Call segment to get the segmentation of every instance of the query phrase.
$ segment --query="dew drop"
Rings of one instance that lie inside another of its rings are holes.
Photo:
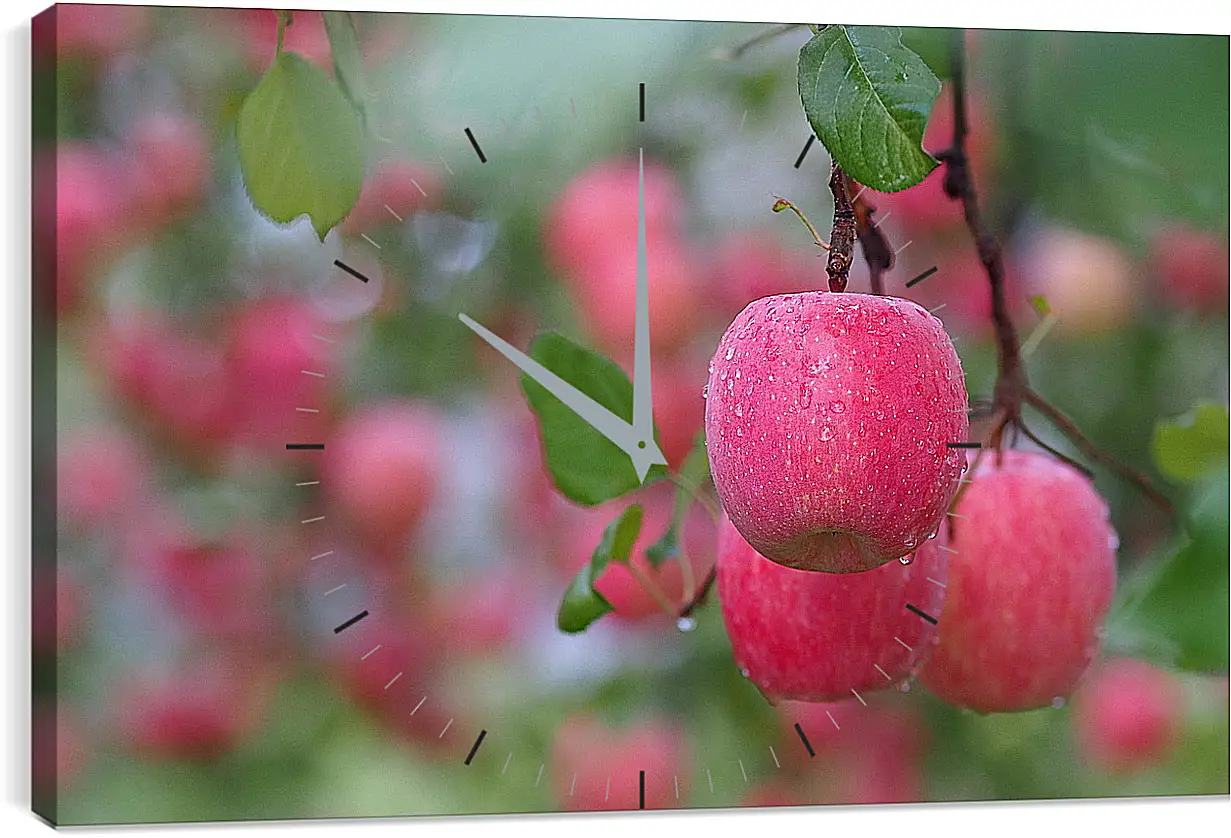
[[[725,356],[725,360],[731,360],[733,356],[734,352],[734,347],[728,347]]]
[[[741,668],[740,671],[741,676],[745,678],[750,678],[750,673],[747,668]]]
[[[819,437],[821,441],[827,441],[831,439],[833,435],[832,431],[829,426],[823,426]]]
[[[801,385],[801,389],[799,403],[800,409],[806,409],[811,405],[812,393],[811,389],[806,383]]]
[[[690,616],[687,616],[678,618],[676,625],[679,631],[684,632],[692,632],[696,627],[696,620]],[[746,672],[742,672],[744,673],[746,678]]]
[[[1051,707],[1055,709],[1060,709],[1064,707],[1067,703],[1065,697],[1057,696],[1052,699],[1050,703]]]
[[[830,408],[833,412],[838,414],[843,413],[845,409],[845,405],[839,401],[834,401],[830,406]]]
[[[914,558],[914,553],[904,555],[899,558],[899,562],[904,566],[909,565],[913,562]]]

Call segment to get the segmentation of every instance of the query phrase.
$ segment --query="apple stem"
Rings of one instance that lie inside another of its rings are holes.
[[[751,48],[765,42],[802,27],[807,24],[791,23],[774,25],[737,44],[726,51],[719,53],[719,57],[728,60],[734,60],[740,57]]]
[[[1149,499],[1173,518],[1176,513],[1172,503],[1156,489],[1144,474],[1122,463],[1089,440],[1066,415],[1030,387],[1021,355],[1019,338],[1010,314],[1005,289],[1005,268],[1001,246],[982,217],[966,151],[966,142],[968,134],[964,31],[959,29],[952,33],[950,60],[954,131],[952,146],[934,155],[945,164],[944,191],[950,198],[961,202],[965,221],[990,284],[998,372],[992,399],[995,412],[985,443],[999,452],[1006,429],[1022,434],[1058,459],[1090,476],[1090,469],[1046,444],[1024,424],[1023,405],[1028,404],[1037,410],[1087,456],[1106,466],[1137,486]]]
[[[853,248],[856,235],[856,214],[848,193],[849,178],[835,161],[832,165],[829,186],[834,198],[834,211],[827,269],[829,277],[829,291],[836,293],[844,292],[848,283],[850,270],[853,260]]]

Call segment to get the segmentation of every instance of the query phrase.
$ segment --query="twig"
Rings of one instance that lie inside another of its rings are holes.
[[[833,226],[830,238],[830,250],[827,265],[830,292],[838,293],[845,291],[848,283],[850,270],[853,260],[853,247],[856,234],[855,212],[847,192],[848,177],[835,161],[832,166],[829,186],[834,198],[834,209]]]
[[[885,295],[883,274],[891,269],[895,262],[895,255],[883,231],[872,219],[876,209],[863,194],[865,189],[861,188],[852,202],[855,210],[857,236],[869,271],[871,292],[876,295]]]
[[[655,601],[664,612],[673,617],[677,616],[677,608],[661,588],[635,564],[630,561],[626,565],[639,584]]]
[[[1174,507],[1143,475],[1097,447],[1057,408],[1030,388],[1022,360],[1018,335],[1009,313],[1005,285],[1005,269],[1001,247],[982,217],[966,153],[967,127],[964,31],[954,30],[950,56],[954,133],[952,146],[936,155],[946,166],[943,187],[948,197],[961,202],[964,218],[990,283],[998,372],[992,400],[997,412],[989,436],[990,445],[999,451],[1006,428],[1023,434],[1057,458],[1087,474],[1089,469],[1045,444],[1025,426],[1022,414],[1024,402],[1037,409],[1090,458],[1105,465],[1136,485],[1145,495],[1171,516],[1175,515]]]
[[[1174,517],[1177,513],[1173,504],[1153,486],[1145,475],[1120,461],[1091,442],[1069,418],[1056,407],[1032,390],[1027,390],[1025,397],[1027,402],[1041,413],[1059,430],[1090,458],[1104,465],[1138,487],[1138,489],[1170,516]]]
[[[678,615],[681,619],[690,616],[695,610],[706,602],[708,595],[716,580],[716,572],[717,568],[716,564],[711,567],[694,596],[680,610]]]
[[[792,202],[776,195],[772,197],[776,200],[771,209],[775,213],[785,210],[790,210],[798,217],[808,230],[816,245],[826,250],[830,249],[830,245],[822,239],[815,227],[801,210]]]
[[[764,30],[725,51],[718,51],[717,57],[727,60],[736,60],[751,48],[764,42],[778,37],[795,29],[803,27],[807,24],[789,23],[775,26]]]

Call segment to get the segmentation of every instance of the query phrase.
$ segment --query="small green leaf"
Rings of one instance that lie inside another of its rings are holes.
[[[1159,568],[1144,591],[1128,608],[1121,635],[1129,637],[1137,653],[1186,670],[1227,672],[1229,655],[1228,618],[1230,589],[1226,546],[1231,533],[1228,523],[1228,506],[1231,502],[1228,478],[1228,461],[1224,458],[1220,467],[1202,479],[1190,517],[1189,537]]]
[[[940,83],[923,60],[900,42],[900,30],[895,27],[830,25],[821,30],[801,48],[798,67],[799,90],[806,116],[816,134],[839,165],[856,181],[882,192],[897,192],[921,182],[939,163],[922,149],[922,140],[933,104],[940,91]]]
[[[1042,295],[1033,295],[1030,299],[1032,305],[1038,314],[1043,317],[1051,314],[1052,310],[1046,298]]]
[[[1196,479],[1213,466],[1225,461],[1229,454],[1229,422],[1228,411],[1224,406],[1206,403],[1197,405],[1194,410],[1175,420],[1160,420],[1155,426],[1152,442],[1154,460],[1161,472],[1174,479],[1188,481]]]
[[[557,489],[569,499],[583,505],[592,506],[628,493],[642,486],[629,456],[530,377],[522,375],[522,388],[539,421],[547,465]],[[633,386],[625,372],[615,363],[598,352],[579,346],[556,332],[544,332],[531,342],[528,355],[627,422],[632,420]],[[650,471],[647,482],[666,474],[660,465]]]
[[[322,16],[326,32],[330,43],[332,63],[336,79],[343,92],[366,126],[369,121],[367,88],[364,79],[361,53],[352,13],[337,11],[323,11]]]
[[[667,559],[674,558],[678,555],[680,533],[686,515],[701,488],[710,478],[710,468],[703,430],[695,438],[693,447],[681,467],[677,480],[672,519],[667,529],[659,540],[646,549],[646,557],[652,567],[657,568]]]
[[[579,570],[566,590],[557,615],[557,625],[563,631],[569,633],[579,633],[605,614],[613,610],[611,604],[594,589],[594,584],[611,562],[623,563],[627,562],[641,529],[643,510],[641,506],[634,504],[625,509],[618,518],[607,526],[589,562]]]
[[[247,191],[255,207],[277,223],[288,223],[307,213],[320,239],[352,210],[363,180],[363,160],[359,122],[355,112],[339,88],[314,64],[294,52],[281,52],[243,104],[236,123],[240,166]]]

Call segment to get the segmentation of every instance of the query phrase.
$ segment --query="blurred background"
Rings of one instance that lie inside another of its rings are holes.
[[[60,824],[635,808],[641,769],[652,808],[1228,793],[1228,677],[1188,674],[1108,655],[1065,707],[994,717],[958,712],[917,688],[835,705],[771,707],[735,668],[715,601],[679,627],[617,566],[599,584],[617,611],[578,637],[555,629],[556,604],[621,504],[581,510],[554,493],[515,370],[456,321],[461,310],[523,348],[538,329],[555,328],[631,368],[636,147],[645,147],[656,418],[667,457],[678,466],[701,424],[707,361],[729,319],[758,296],[824,287],[824,262],[800,223],[770,211],[775,194],[792,200],[825,232],[832,210],[826,153],[818,143],[794,166],[810,132],[798,100],[795,62],[806,28],[747,45],[771,25],[355,14],[370,97],[366,184],[353,214],[321,242],[306,221],[279,228],[254,211],[242,188],[234,142],[235,114],[273,57],[278,23],[274,11],[61,5],[54,38],[35,41],[35,80],[54,83],[55,96],[35,101],[55,130],[35,137],[35,189],[55,190],[54,219],[40,217],[35,266],[54,270],[55,352],[56,545],[35,550],[35,573],[35,648],[36,798],[52,803]],[[1223,36],[969,32],[975,178],[1008,253],[1011,292],[1034,386],[1076,419],[1089,438],[1182,497],[1153,467],[1148,448],[1154,421],[1228,398],[1228,54]],[[937,172],[909,192],[872,198],[897,257],[886,288],[934,310],[955,336],[972,399],[990,395],[994,373],[986,283],[955,204],[944,197]],[[1173,539],[1168,521],[1134,488],[1098,472],[1120,540],[1121,580],[1143,567]],[[329,68],[329,44],[318,12],[296,12],[285,46]],[[685,541],[699,571],[713,560],[713,521],[698,507]],[[946,31],[906,29],[905,40],[944,78]],[[952,132],[947,89],[936,105],[924,147],[943,149]],[[649,542],[669,516],[671,493],[645,489]],[[791,726],[801,720],[818,752],[808,760]],[[680,568],[666,564],[657,581],[678,592]],[[339,257],[370,278],[362,284],[332,266]],[[325,442],[325,451],[287,452],[285,442]],[[365,608],[371,616],[340,635],[333,628]],[[489,159],[481,164],[462,132],[469,126]],[[481,729],[488,731],[472,765],[462,764]],[[858,255],[851,291],[869,289]],[[647,120],[637,123],[639,83],[645,82]],[[904,283],[935,265],[936,275],[908,290]],[[1075,452],[1038,421],[1045,442]]]

